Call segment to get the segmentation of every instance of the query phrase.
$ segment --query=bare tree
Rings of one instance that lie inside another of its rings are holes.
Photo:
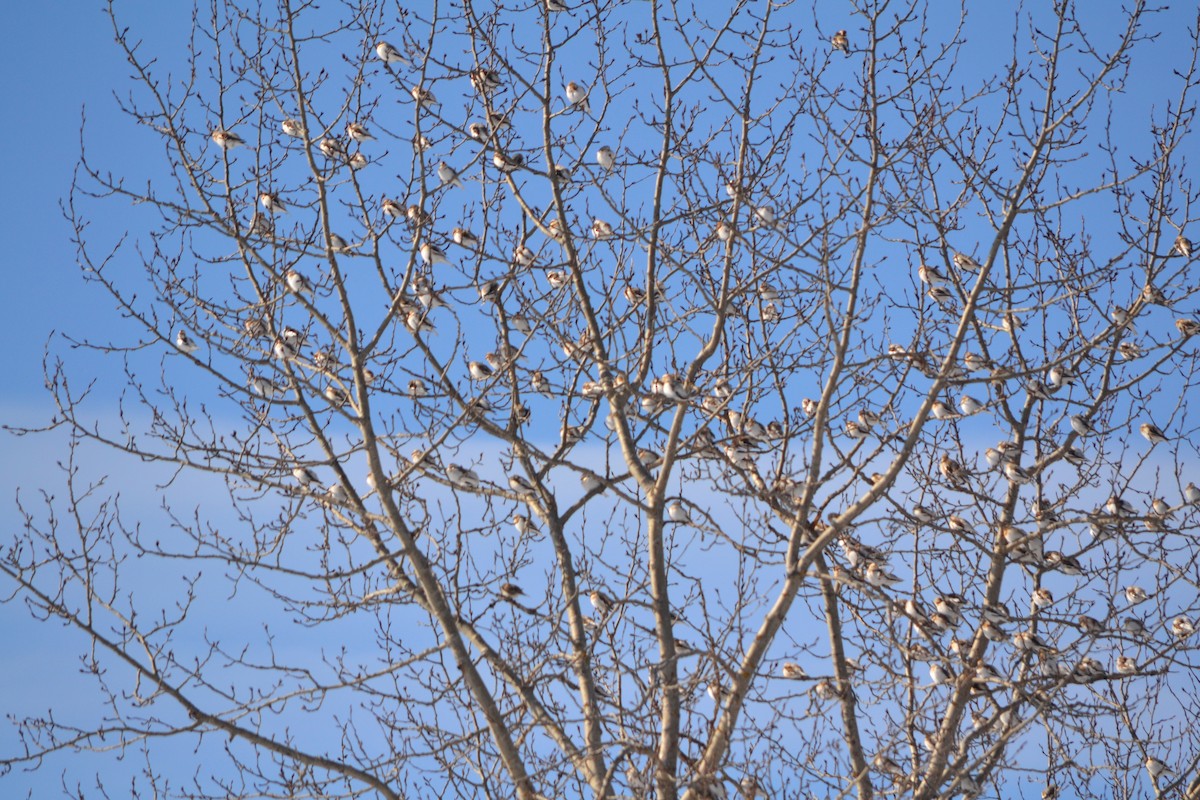
[[[47,361],[54,429],[70,432],[64,497],[19,498],[26,522],[0,562],[12,598],[75,629],[106,712],[85,726],[48,715],[18,722],[24,748],[3,756],[9,769],[53,765],[60,750],[143,754],[133,794],[158,797],[787,797],[958,796],[1197,797],[1200,570],[1197,269],[1187,235],[1198,193],[1186,170],[1197,78],[1197,19],[1161,48],[1158,13],[1138,2],[1119,18],[1062,0],[989,31],[937,4],[862,1],[831,20],[797,4],[746,2],[720,9],[671,3],[436,3],[419,11],[371,0],[330,7],[212,1],[162,62],[109,10],[135,83],[123,102],[139,146],[157,153],[144,176],[113,175],[84,155],[68,206],[84,277],[117,303],[121,324],[73,345],[100,360]],[[98,444],[162,468],[162,513],[131,525],[104,485],[75,466],[78,448]],[[97,203],[127,203],[130,232],[111,248],[87,222]],[[1156,71],[1158,103],[1123,90],[1133,67]]]

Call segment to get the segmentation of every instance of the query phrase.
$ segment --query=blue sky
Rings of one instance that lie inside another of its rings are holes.
[[[1,88],[3,107],[10,109],[9,135],[18,145],[10,151],[0,188],[10,284],[4,295],[0,325],[9,347],[6,388],[0,399],[0,423],[37,426],[51,413],[43,386],[42,355],[52,330],[86,334],[91,326],[111,325],[115,317],[108,297],[85,286],[79,277],[71,234],[59,207],[67,194],[80,149],[80,121],[86,105],[88,148],[96,162],[120,172],[160,156],[129,147],[130,124],[117,108],[112,95],[126,90],[129,70],[113,41],[113,33],[99,3],[19,3],[6,8],[6,23],[15,34],[0,52],[0,64],[9,78]],[[32,622],[19,604],[0,605],[0,633],[17,645],[0,657],[0,675],[16,676],[0,682],[0,707],[9,713],[36,712],[54,699],[86,707],[86,684],[77,680],[78,662],[61,654],[74,652],[78,640],[55,625]],[[19,485],[28,499],[31,489],[57,481],[55,437],[14,439],[4,434],[3,451],[8,456],[0,464],[0,521],[7,526],[20,525],[12,500]],[[185,36],[190,21],[183,3],[142,1],[121,3],[123,18],[160,42]],[[36,775],[7,777],[0,784],[8,796],[21,796],[27,788],[39,797],[58,787],[65,761]],[[154,504],[153,474],[121,460],[127,501],[131,509]],[[119,228],[125,211],[119,203],[90,205],[88,211],[103,239]],[[1159,100],[1156,86],[1142,82],[1152,64],[1135,65],[1127,94],[1148,105]],[[1156,46],[1167,52],[1182,46],[1182,31],[1187,21],[1184,9],[1180,25],[1164,25],[1166,38]],[[988,27],[987,13],[1008,14],[1003,3],[987,3],[971,21],[972,26]],[[37,674],[46,694],[31,693],[30,674]],[[9,733],[0,730],[0,748],[8,749]],[[990,40],[1003,52],[1009,42]],[[86,770],[88,758],[72,762]]]

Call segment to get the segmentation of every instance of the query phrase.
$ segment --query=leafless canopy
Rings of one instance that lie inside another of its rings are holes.
[[[195,12],[189,40],[147,43],[112,9],[113,31],[131,66],[124,131],[85,130],[86,148],[68,204],[83,273],[120,316],[46,362],[67,489],[18,496],[26,521],[0,562],[11,598],[75,631],[102,710],[85,722],[54,713],[17,721],[21,746],[1,756],[9,769],[63,769],[63,752],[141,753],[132,793],[145,797],[793,798],[898,796],[1197,797],[1200,533],[1197,266],[1187,236],[1198,192],[1187,172],[1197,77],[1197,19],[1062,1],[978,20],[934,2],[702,3],[529,0],[414,4],[213,1]],[[94,443],[155,467],[156,489],[130,504],[81,466]],[[91,158],[106,136],[142,151],[143,174],[114,174]],[[123,233],[88,221],[119,207]]]

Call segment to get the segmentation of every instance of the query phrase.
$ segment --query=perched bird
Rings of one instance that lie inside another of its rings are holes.
[[[1044,586],[1035,590],[1031,594],[1031,611],[1035,611],[1048,607],[1054,603],[1054,598],[1052,592]]]
[[[865,439],[870,431],[855,420],[847,420],[844,425],[844,431],[847,437],[856,440]]]
[[[494,373],[494,369],[484,362],[476,361],[470,361],[468,364],[468,369],[471,379],[477,381],[483,381],[492,377]]]
[[[1145,438],[1153,445],[1169,441],[1167,437],[1162,430],[1152,423],[1142,423],[1139,428],[1142,435]]]
[[[1136,510],[1133,505],[1118,495],[1111,495],[1105,505],[1105,509],[1110,516],[1130,516],[1135,514]]]
[[[191,338],[184,329],[180,328],[175,338],[175,346],[182,352],[186,354],[194,353],[200,346],[194,341]]]
[[[408,215],[407,209],[394,199],[384,198],[380,207],[382,212],[387,216],[396,219]],[[419,207],[414,207],[418,211],[420,211]]]
[[[470,138],[480,142],[485,142],[490,136],[488,128],[486,124],[477,122],[472,122],[467,127],[467,133]]]
[[[800,680],[807,679],[808,676],[805,670],[799,665],[793,662],[785,662],[781,668],[781,673],[784,678],[796,680]]]
[[[228,150],[240,145],[245,145],[245,140],[234,132],[224,129],[215,129],[211,134],[212,141],[219,147],[224,150]]]
[[[514,251],[512,259],[515,265],[526,267],[532,266],[536,259],[536,255],[533,250],[526,246],[518,246]]]
[[[456,170],[448,165],[445,161],[440,161],[438,168],[438,176],[443,185],[449,185],[461,189],[465,187]]]
[[[375,138],[362,123],[356,122],[348,122],[345,129],[348,137],[352,140],[360,143]]]
[[[989,359],[981,355],[969,351],[964,354],[963,360],[966,367],[972,371],[987,371],[993,368],[993,362]]]
[[[596,160],[600,167],[607,171],[611,171],[615,164],[615,159],[613,151],[610,147],[606,145],[599,148],[595,153]]]
[[[345,147],[339,139],[335,137],[325,137],[320,141],[319,146],[320,151],[328,158],[338,160],[343,160],[347,157]]]
[[[432,321],[428,319],[425,308],[418,308],[408,311],[405,317],[405,324],[407,329],[414,334],[421,332],[433,332],[436,330]]]
[[[508,477],[508,483],[511,490],[519,495],[526,496],[535,494],[535,487],[525,478],[517,473]]]
[[[1194,505],[1200,503],[1200,488],[1194,482],[1190,482],[1183,488],[1183,497],[1186,503]]]
[[[1175,324],[1181,336],[1185,338],[1200,334],[1200,321],[1188,318],[1176,319]]]
[[[405,58],[399,50],[389,43],[385,41],[380,41],[375,48],[378,58],[388,64],[398,63],[406,65],[411,63]]]
[[[319,485],[319,481],[315,472],[307,467],[297,466],[292,469],[292,475],[301,486],[306,488],[312,485]]]
[[[250,372],[249,379],[249,384],[251,391],[267,400],[273,399],[284,391],[282,387],[265,377]]]
[[[959,269],[965,271],[980,271],[981,265],[972,256],[961,252],[955,252],[952,257],[952,263]]]
[[[453,242],[465,248],[473,250],[478,248],[479,240],[477,236],[472,232],[461,227],[454,227],[451,236]]]
[[[474,470],[452,463],[446,466],[445,471],[446,478],[451,482],[469,489],[473,489],[477,488],[481,485],[481,481],[478,475]]]
[[[889,571],[880,563],[872,561],[868,563],[864,572],[864,576],[868,583],[876,587],[893,587],[902,583],[902,579]]]
[[[603,617],[607,617],[615,607],[615,603],[612,598],[600,590],[595,589],[589,592],[589,599],[594,609]]]
[[[1174,249],[1176,253],[1185,258],[1190,258],[1193,251],[1193,245],[1181,232],[1174,242]]]
[[[507,155],[499,150],[495,150],[493,157],[493,164],[501,173],[508,174],[513,172],[524,164],[524,155],[519,153],[511,155]]]
[[[306,132],[303,125],[299,120],[292,118],[281,120],[280,126],[283,133],[289,137],[298,138],[304,138]]]
[[[275,193],[264,192],[259,195],[259,203],[268,213],[282,213],[286,211],[286,206]]]
[[[1046,552],[1044,560],[1047,566],[1065,575],[1072,576],[1080,576],[1084,574],[1082,563],[1076,557],[1064,554],[1058,550]]]
[[[929,664],[929,672],[933,685],[943,685],[951,682],[953,678],[948,669],[940,663],[935,661]]]
[[[1163,291],[1152,284],[1147,283],[1144,288],[1142,294],[1142,298],[1146,304],[1165,305],[1169,305],[1166,297]]]
[[[414,101],[420,106],[428,108],[429,106],[439,105],[439,102],[433,93],[419,85],[417,85],[412,88],[410,93]]]
[[[1147,755],[1145,762],[1146,769],[1152,780],[1156,780],[1161,774],[1173,772],[1164,762],[1153,756]]]
[[[355,152],[348,160],[348,166],[353,170],[357,170],[363,168],[368,164],[368,160],[365,155],[360,152]]]
[[[939,471],[945,479],[953,485],[962,485],[968,482],[969,478],[969,473],[963,465],[954,460],[947,454],[943,454],[939,462]]]
[[[1193,622],[1188,618],[1184,616],[1178,616],[1172,620],[1171,627],[1172,634],[1180,639],[1189,637],[1195,633],[1195,627]]]
[[[1144,621],[1138,617],[1128,616],[1122,622],[1122,628],[1125,632],[1138,637],[1142,637],[1146,635],[1147,631]]]
[[[527,516],[520,514],[514,514],[510,520],[519,534],[523,536],[539,532],[538,528]]]
[[[424,263],[431,266],[440,263],[448,264],[449,262],[445,252],[439,247],[429,242],[423,242],[419,248],[419,252]]]
[[[1015,649],[1027,652],[1046,651],[1052,647],[1033,631],[1021,631],[1013,634],[1011,641]]]
[[[569,6],[560,0],[544,0],[544,4],[548,13],[557,13],[569,11]]]
[[[1124,590],[1124,594],[1127,601],[1130,605],[1140,604],[1148,599],[1148,594],[1144,589],[1136,585],[1131,585]]]
[[[1031,474],[1015,462],[1007,462],[1004,466],[1004,473],[1007,479],[1016,484],[1028,484],[1032,479]]]
[[[1087,615],[1080,615],[1077,621],[1077,625],[1082,633],[1090,635],[1099,633],[1104,630],[1104,626],[1102,622],[1091,616]]]
[[[566,84],[565,90],[566,98],[571,105],[579,109],[586,114],[590,112],[590,105],[588,101],[588,94],[585,88],[576,82],[572,81]]]
[[[517,584],[509,582],[504,582],[499,589],[499,594],[502,599],[512,601],[519,597],[524,595],[523,589]]]
[[[613,235],[613,227],[611,223],[597,218],[593,222],[591,229],[591,233],[592,237],[598,240],[610,239]]]
[[[486,94],[499,89],[502,85],[500,74],[495,70],[482,67],[476,67],[469,72],[469,78],[473,87],[479,94]]]
[[[1094,426],[1086,416],[1082,414],[1075,414],[1070,417],[1070,427],[1081,437],[1094,434],[1096,430]]]
[[[846,30],[838,30],[831,38],[830,42],[834,51],[840,51],[849,57],[849,42]]]
[[[960,398],[959,407],[963,414],[969,416],[977,413],[984,408],[984,404],[970,395],[964,395]]]
[[[943,401],[938,400],[932,406],[930,412],[933,418],[939,420],[951,420],[959,418],[959,414],[956,413],[950,405]]]
[[[1125,675],[1135,674],[1138,670],[1137,662],[1134,658],[1122,655],[1117,657],[1115,666],[1118,673]]]
[[[687,509],[680,500],[676,499],[669,504],[666,510],[670,520],[677,523],[688,525],[692,524],[692,519]]]
[[[289,269],[285,275],[285,280],[288,287],[293,293],[312,293],[313,287],[310,281],[298,271],[294,269]]]

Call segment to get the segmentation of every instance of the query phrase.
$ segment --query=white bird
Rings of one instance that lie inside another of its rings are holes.
[[[401,53],[397,48],[385,41],[382,41],[377,44],[375,49],[378,57],[387,64],[400,63],[406,65],[410,63]]]
[[[414,101],[420,106],[428,107],[435,105],[439,105],[439,102],[433,93],[429,90],[418,85],[411,88],[411,95]]]
[[[950,683],[952,679],[950,672],[941,664],[935,661],[930,664],[929,671],[931,679],[934,685],[940,685]]]
[[[535,487],[525,478],[517,473],[508,477],[508,482],[510,489],[519,495],[526,496],[535,494]]]
[[[939,400],[934,403],[931,408],[931,415],[934,419],[941,420],[951,420],[959,418],[959,414],[957,414],[949,404]]]
[[[288,287],[293,293],[304,293],[302,292],[312,293],[313,289],[311,282],[308,279],[295,269],[289,269],[285,276],[285,280]]]
[[[372,140],[375,138],[361,122],[348,122],[345,129],[348,137],[352,140],[360,143],[368,140]]]
[[[448,165],[445,161],[440,161],[438,168],[438,175],[443,185],[448,185],[463,189],[465,187],[456,170]]]
[[[512,523],[520,535],[524,536],[533,533],[539,532],[538,528],[527,516],[519,514],[514,514],[511,519]]]
[[[1189,482],[1183,490],[1183,499],[1189,504],[1196,504],[1200,503],[1200,488],[1193,482]]]
[[[1036,611],[1054,604],[1054,598],[1052,592],[1048,589],[1043,587],[1035,590],[1031,593],[1031,610]]]
[[[489,379],[494,373],[493,369],[484,362],[474,361],[468,362],[468,369],[471,379],[477,381],[483,381]]]
[[[580,483],[584,491],[589,493],[593,491],[603,489],[604,483],[596,474],[589,471],[583,471],[580,476]]]
[[[226,151],[231,149],[240,145],[245,145],[245,140],[234,132],[223,129],[216,129],[211,134],[211,139],[217,146]]]
[[[1018,484],[1027,484],[1033,479],[1028,471],[1024,469],[1014,462],[1009,462],[1004,465],[1004,471],[1006,478],[1012,482]]]
[[[1147,755],[1145,762],[1146,769],[1152,780],[1156,780],[1161,774],[1173,772],[1164,762],[1153,756]]]
[[[1115,666],[1118,673],[1125,675],[1129,675],[1134,674],[1139,670],[1135,658],[1122,655],[1117,657]]]
[[[959,252],[954,252],[952,259],[954,266],[961,270],[968,271],[979,271],[982,267],[972,256]]]
[[[615,602],[606,594],[599,590],[592,590],[589,594],[590,601],[595,610],[603,617],[607,617],[611,612],[615,606]]]
[[[1096,429],[1087,417],[1082,414],[1075,414],[1070,417],[1070,427],[1080,436],[1088,436],[1094,434]]]
[[[284,134],[290,137],[297,138],[303,138],[306,134],[304,127],[299,120],[292,118],[281,120],[280,127]]]
[[[1140,604],[1148,599],[1148,594],[1141,586],[1132,585],[1123,590],[1127,601],[1131,605]]]
[[[262,207],[270,213],[282,213],[286,211],[286,205],[280,200],[276,194],[264,192],[259,195],[259,201]]]
[[[424,332],[433,332],[436,330],[434,324],[428,317],[426,307],[411,308],[405,315],[405,324],[408,330],[413,333]]]
[[[1153,445],[1169,441],[1167,437],[1162,430],[1152,423],[1143,423],[1139,429],[1142,435]]]
[[[984,408],[984,404],[973,397],[969,395],[963,395],[960,400],[959,407],[964,415],[972,415],[977,413]]]
[[[190,354],[198,350],[199,346],[187,333],[184,329],[180,328],[175,339],[175,346],[181,351],[186,354]]]
[[[590,113],[590,105],[588,101],[588,94],[586,89],[578,83],[571,81],[565,86],[565,92],[568,102],[585,113]]]
[[[314,484],[318,484],[318,478],[314,471],[306,467],[298,466],[292,469],[292,475],[302,487],[308,487]]]
[[[452,240],[457,244],[465,248],[474,250],[479,246],[479,238],[472,232],[461,227],[455,227],[452,232]]]
[[[429,242],[425,242],[420,245],[419,251],[422,259],[426,264],[431,266],[440,263],[449,263],[446,253],[439,247]]]
[[[335,137],[325,137],[320,141],[319,146],[320,151],[327,157],[333,159],[345,159],[346,155],[346,151],[344,145]]]
[[[611,171],[615,164],[615,159],[613,151],[609,146],[602,146],[597,151],[595,155],[597,163],[606,171]]]
[[[666,510],[671,521],[678,523],[687,525],[692,523],[692,519],[689,512],[680,500],[676,499],[669,504]]]
[[[479,488],[481,481],[479,477],[474,470],[452,463],[445,468],[446,478],[451,482],[469,489]]]

